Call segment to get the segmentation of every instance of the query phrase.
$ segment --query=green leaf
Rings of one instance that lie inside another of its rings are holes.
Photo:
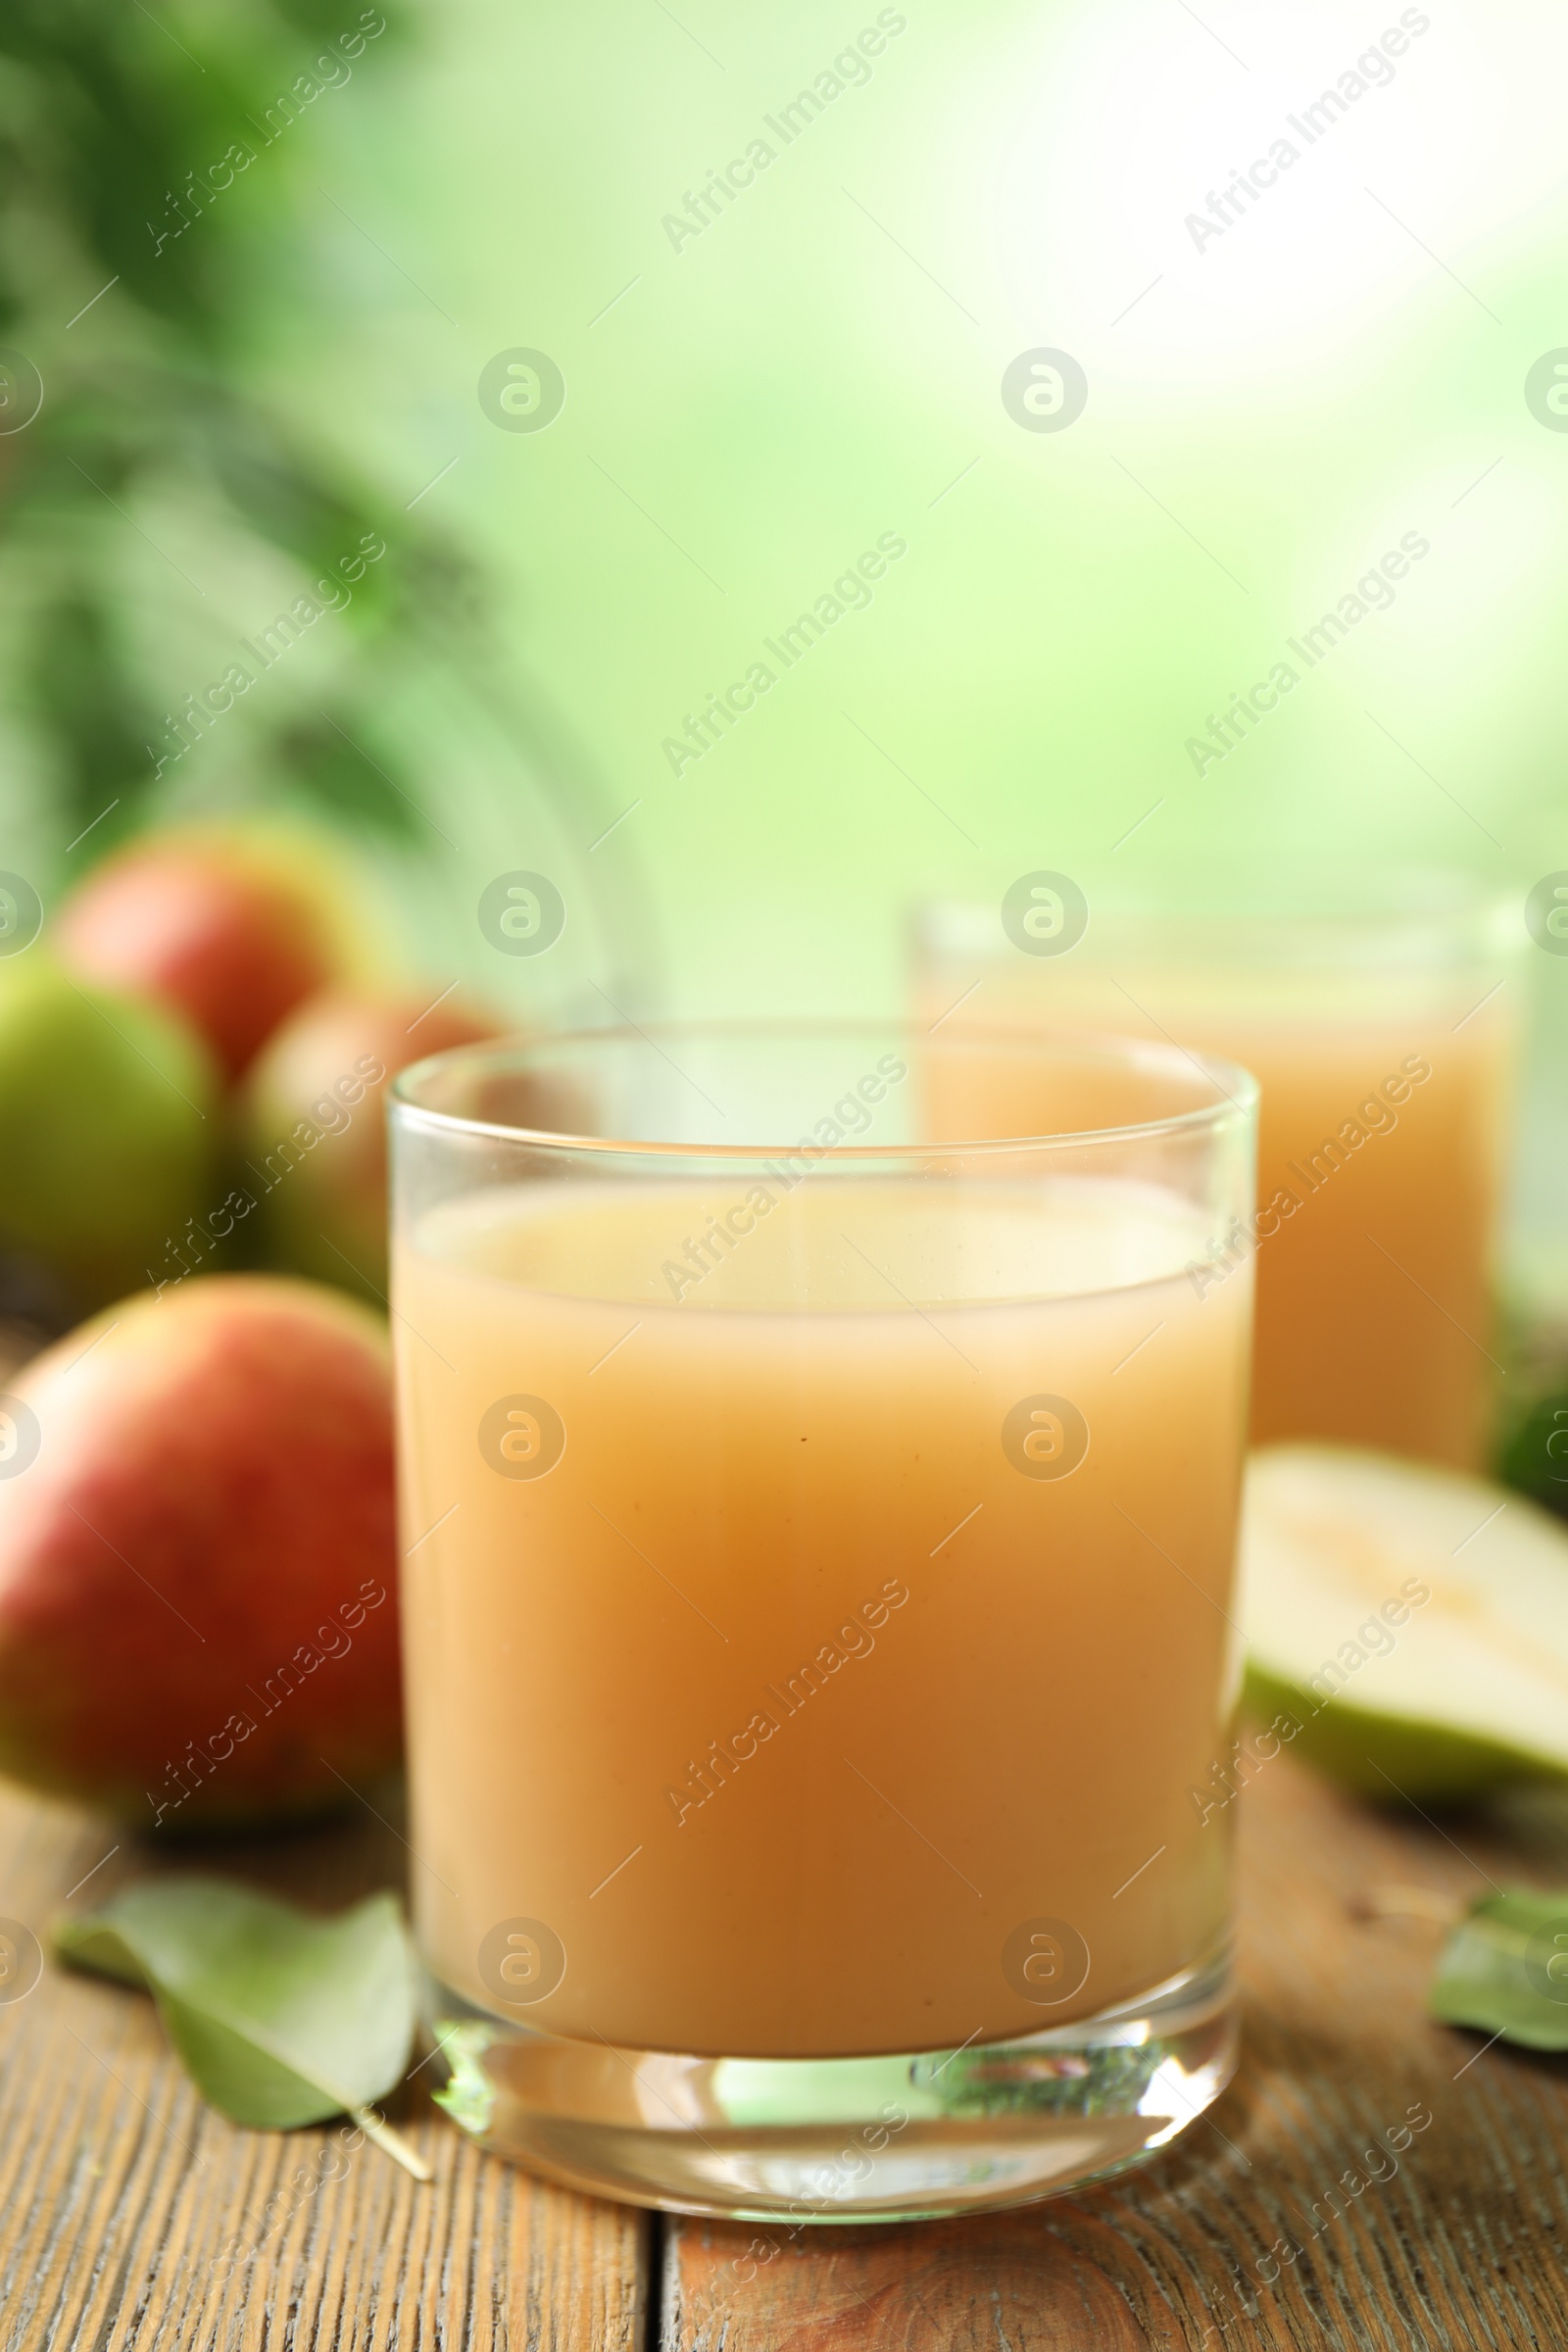
[[[1536,2050],[1568,2051],[1568,1894],[1512,1890],[1482,1897],[1452,1933],[1442,1953],[1428,1996],[1430,2013],[1442,2023],[1470,2027]]]
[[[425,841],[430,827],[392,771],[397,756],[378,744],[375,757],[362,747],[357,716],[347,712],[356,731],[353,736],[325,710],[319,722],[308,720],[289,725],[277,736],[278,763],[296,792],[328,813],[398,839]]]
[[[44,610],[38,621],[27,668],[29,701],[54,740],[64,802],[73,830],[93,827],[89,856],[100,855],[124,830],[151,785],[154,770],[147,745],[162,731],[153,710],[129,673],[112,608],[94,589],[75,588]]]
[[[1560,1386],[1536,1399],[1511,1432],[1499,1455],[1497,1474],[1504,1483],[1517,1487],[1562,1518],[1568,1515],[1568,1391]]]
[[[223,1881],[192,1876],[132,1886],[95,1914],[57,1922],[54,1939],[59,1955],[75,1965],[150,1989],[171,2040],[205,2099],[235,2122],[255,2128],[285,2129],[363,2109],[384,2096],[404,2076],[414,2035],[416,1976],[412,1951],[396,1897],[381,1893],[331,1919],[312,1918],[291,1906]]]

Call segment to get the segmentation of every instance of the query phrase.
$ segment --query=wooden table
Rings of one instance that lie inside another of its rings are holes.
[[[949,2345],[994,2352],[1137,2347],[1548,2348],[1568,2346],[1566,2062],[1527,2056],[1427,2023],[1420,2000],[1440,1930],[1421,1918],[1358,1918],[1357,1898],[1396,1882],[1465,1898],[1495,1881],[1568,1882],[1568,1808],[1541,1797],[1437,1824],[1378,1814],[1335,1792],[1281,1754],[1244,1798],[1243,1940],[1248,2037],[1242,2077],[1212,2115],[1163,2159],[1104,2190],[995,2218],[922,2227],[790,2233],[651,2216],[578,2199],[477,2153],[432,2106],[418,2073],[392,2110],[435,2167],[426,2188],[369,2146],[324,2182],[314,2169],[334,2129],[279,2135],[243,2132],[203,2108],[171,2059],[145,1997],[50,1968],[30,1995],[0,2010],[0,2344],[9,2352],[230,2347],[357,2352],[363,2347],[681,2347],[683,2352]],[[149,1865],[88,1817],[0,1792],[0,1911],[42,1930],[69,1891],[99,1865],[83,1898]],[[368,1814],[307,1835],[205,1851],[203,1863],[331,1907],[401,1876],[397,1836]],[[1400,2155],[1365,2155],[1392,2127],[1430,2115]],[[254,2259],[213,2266],[235,2238]]]

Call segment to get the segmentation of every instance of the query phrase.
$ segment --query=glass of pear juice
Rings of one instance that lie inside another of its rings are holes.
[[[686,2211],[813,2223],[906,2219],[1021,2203],[1119,2172],[1172,2140],[1219,2094],[1235,2067],[1228,1818],[1194,1798],[1228,1750],[1241,1663],[1231,1593],[1250,1361],[1250,1269],[1200,1297],[1185,1269],[1210,1234],[1251,1207],[1256,1086],[1234,1066],[1127,1041],[960,1037],[847,1026],[616,1030],[457,1050],[405,1071],[393,1091],[394,1250],[415,1907],[451,2114],[485,2145],[585,2191]],[[955,1064],[1013,1059],[1041,1122],[1022,1137],[942,1124]]]
[[[1257,1290],[1251,1443],[1308,1440],[1362,1446],[1473,1471],[1485,1465],[1494,1418],[1494,1247],[1504,1184],[1520,1020],[1517,984],[1509,984],[1523,936],[1516,908],[1458,875],[1409,873],[1360,891],[1309,872],[1291,889],[1189,903],[1077,907],[1057,875],[1029,876],[1002,908],[934,905],[918,922],[913,1008],[922,1019],[977,1029],[1130,1031],[1242,1061],[1260,1081],[1257,1203],[1243,1218],[1206,1236],[1191,1276],[1202,1288],[1223,1284],[1243,1257],[1255,1261]],[[948,1068],[942,1116],[981,1125],[1030,1123],[1036,1109],[1027,1074],[1007,1055]]]

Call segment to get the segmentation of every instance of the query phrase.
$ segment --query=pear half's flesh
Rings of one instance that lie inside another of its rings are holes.
[[[1568,1531],[1521,1495],[1472,1477],[1348,1448],[1301,1445],[1263,1448],[1250,1461],[1240,1541],[1248,1701],[1253,1712],[1295,1719],[1292,1747],[1348,1786],[1384,1798],[1454,1798],[1508,1781],[1568,1778]]]

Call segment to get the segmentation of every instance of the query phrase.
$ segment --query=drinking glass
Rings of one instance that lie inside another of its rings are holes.
[[[1243,1071],[1162,1046],[835,1026],[618,1029],[458,1050],[404,1072],[393,1102],[395,1272],[415,1907],[452,2115],[486,2145],[583,2190],[694,2212],[848,2223],[1009,2205],[1115,2173],[1170,2141],[1219,2093],[1235,2064],[1227,1818],[1200,1793],[1228,1748],[1241,1661],[1230,1597],[1248,1383],[1251,1271],[1205,1288],[1190,1268],[1252,1195],[1255,1087]],[[980,1054],[1016,1061],[1048,1122],[1025,1136],[953,1130],[937,1114],[954,1073]]]
[[[1494,1328],[1494,1251],[1506,1167],[1521,1008],[1515,969],[1524,939],[1516,906],[1456,873],[1399,873],[1363,886],[1308,870],[1285,883],[1155,905],[1131,900],[1089,907],[1064,875],[1027,877],[1000,907],[932,906],[918,921],[914,1003],[927,1022],[981,1029],[1075,1028],[1132,1032],[1235,1058],[1257,1075],[1261,1090],[1256,1208],[1210,1241],[1207,1281],[1222,1282],[1242,1255],[1256,1260],[1257,1315],[1251,1441],[1357,1444],[1474,1471],[1487,1462],[1500,1376]],[[1005,1061],[988,1074],[979,1060],[953,1071],[946,1115],[1014,1122],[1033,1116],[1027,1076]]]

